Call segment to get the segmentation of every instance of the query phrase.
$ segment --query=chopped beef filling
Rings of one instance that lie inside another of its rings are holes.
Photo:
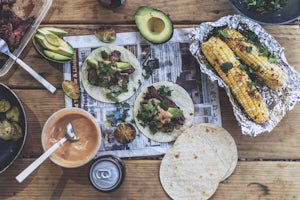
[[[16,0],[0,0],[0,38],[4,39],[7,43],[9,47],[12,52],[19,47],[21,41],[26,32],[30,27],[34,21],[35,17],[33,16],[28,18],[24,20],[17,16],[14,12],[12,8]],[[4,65],[7,60],[7,56],[0,54],[0,68]]]

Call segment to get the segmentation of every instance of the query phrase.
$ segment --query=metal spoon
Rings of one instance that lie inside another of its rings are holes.
[[[16,178],[19,183],[20,183],[28,176],[39,166],[57,149],[66,141],[68,140],[73,141],[77,141],[78,139],[78,138],[74,131],[71,123],[68,123],[66,127],[66,135],[56,143],[52,146],[46,151],[36,160],[20,173]]]
[[[56,88],[50,83],[41,76],[29,66],[21,60],[11,53],[7,44],[4,40],[0,38],[0,52],[7,55],[15,61],[25,70],[30,74],[46,88],[52,93],[54,93],[56,90]]]

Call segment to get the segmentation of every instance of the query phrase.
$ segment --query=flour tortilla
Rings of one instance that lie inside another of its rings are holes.
[[[200,200],[204,199],[208,199],[214,194],[218,187],[220,180],[220,173],[215,167],[218,163],[214,158],[215,154],[214,150],[207,144],[205,140],[199,143],[197,148],[189,146],[177,146],[172,148],[168,150],[162,160],[160,167],[160,181],[163,188],[169,196],[173,199],[177,199],[192,200],[196,199]]]
[[[162,160],[160,168],[160,180],[163,187],[170,197],[174,199],[209,199],[217,189],[219,183],[229,177],[235,169],[237,162],[237,149],[234,140],[228,132],[224,128],[211,124],[197,124],[186,130],[177,138],[172,148],[168,150]]]
[[[205,140],[216,153],[216,159],[218,160],[218,164],[219,170],[221,174],[221,181],[223,181],[230,176],[233,172],[237,164],[238,158],[238,154],[236,145],[234,140],[228,131],[221,127],[213,124],[203,123],[201,124],[197,124],[190,128],[185,131],[186,137],[190,138],[191,141],[187,144],[186,138],[182,137],[177,139],[173,146],[182,145],[190,145],[197,144],[199,140]]]
[[[170,142],[175,140],[183,131],[191,126],[193,122],[194,116],[194,105],[192,100],[190,96],[186,91],[186,90],[177,84],[170,82],[158,82],[153,84],[153,86],[157,89],[158,89],[162,86],[166,86],[170,88],[172,91],[170,98],[169,96],[168,98],[175,102],[178,107],[182,110],[183,110],[183,114],[185,118],[185,123],[178,129],[174,129],[172,132],[168,133],[159,131],[154,134],[151,132],[148,126],[144,127],[140,125],[139,120],[137,117],[138,111],[140,108],[140,102],[144,99],[144,95],[148,92],[148,87],[144,88],[143,90],[136,99],[134,105],[134,117],[136,124],[138,128],[144,135],[152,140],[159,142]]]
[[[120,57],[122,62],[129,62],[135,69],[134,73],[130,74],[128,86],[128,92],[121,93],[118,97],[117,96],[119,102],[121,102],[128,99],[129,98],[135,93],[139,86],[139,80],[141,80],[142,72],[140,65],[137,59],[134,54],[133,54],[128,50],[123,47],[119,46],[111,45],[110,46],[106,46],[93,50],[87,58],[84,62],[82,66],[82,75],[81,80],[84,88],[89,95],[95,99],[102,102],[111,103],[117,103],[107,98],[106,99],[106,94],[112,91],[108,89],[103,87],[95,86],[89,83],[88,78],[88,70],[89,66],[87,64],[87,59],[95,59],[99,61],[103,60],[101,56],[101,51],[106,51],[109,55],[112,51],[117,50],[121,52],[121,57]]]

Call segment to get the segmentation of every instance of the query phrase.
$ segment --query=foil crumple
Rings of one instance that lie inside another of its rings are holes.
[[[207,74],[212,81],[217,81],[218,85],[224,88],[233,107],[234,114],[241,128],[242,134],[246,135],[255,136],[267,132],[271,132],[288,112],[293,109],[296,104],[300,99],[300,74],[291,66],[288,63],[284,53],[284,48],[268,33],[257,23],[239,15],[231,15],[220,18],[218,21],[212,22],[205,22],[194,28],[191,32],[189,36],[191,40],[190,49],[191,52],[197,60],[200,66],[200,70],[204,73]],[[266,103],[270,113],[270,118],[265,124],[257,124],[250,119],[237,102],[233,96],[228,86],[223,82],[221,78],[206,66],[207,61],[201,51],[201,44],[208,40],[213,30],[220,27],[227,27],[236,29],[242,31],[247,29],[255,33],[258,37],[261,44],[268,48],[269,52],[274,53],[279,59],[278,65],[285,71],[289,78],[288,82],[280,89],[275,91],[265,86],[258,86],[258,90],[262,94],[263,98]]]

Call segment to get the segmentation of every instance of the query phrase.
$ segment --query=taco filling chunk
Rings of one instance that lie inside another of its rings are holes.
[[[135,69],[129,62],[122,62],[120,58],[121,58],[121,52],[117,50],[112,51],[110,54],[104,50],[101,53],[101,61],[91,58],[87,59],[88,70],[87,68],[88,75],[87,77],[90,84],[96,86],[103,87],[110,90],[106,95],[107,98],[113,101],[118,101],[117,97],[122,93],[128,91],[128,87],[129,79],[130,74],[134,73]]]
[[[138,111],[137,117],[140,121],[140,125],[144,127],[149,126],[151,132],[154,134],[159,131],[168,133],[173,131],[173,130],[178,128],[185,123],[185,117],[182,110],[170,98],[172,91],[169,87],[165,86],[161,86],[161,87],[157,89],[153,86],[150,86],[146,89],[148,90],[143,99],[140,103],[140,108]]]

